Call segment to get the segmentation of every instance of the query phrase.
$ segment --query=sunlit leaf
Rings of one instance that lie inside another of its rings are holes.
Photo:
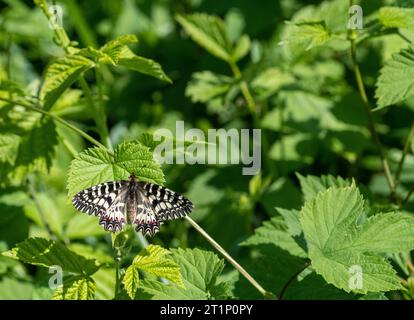
[[[70,197],[79,191],[90,186],[108,181],[127,179],[133,171],[141,180],[160,184],[164,184],[164,176],[159,164],[154,161],[152,152],[146,147],[137,142],[124,142],[115,148],[114,156],[110,155],[107,150],[97,147],[88,149],[81,153],[72,161],[68,177],[68,193]]]
[[[224,22],[218,17],[200,13],[198,14],[194,14],[183,16],[179,14],[176,18],[178,22],[179,22],[194,41],[204,48],[210,53],[219,58],[225,61],[231,61],[231,44],[225,28]]]
[[[380,254],[386,252],[400,252],[414,249],[414,217],[400,213],[378,214],[371,217],[363,223],[357,223],[365,208],[364,201],[358,189],[353,185],[348,187],[338,188],[331,188],[318,194],[314,199],[306,202],[301,212],[301,222],[309,250],[309,257],[312,262],[312,266],[318,274],[322,275],[326,281],[348,292],[352,291],[362,293],[396,290],[400,288],[400,281],[390,263]]]
[[[48,68],[46,72],[44,81],[41,92],[41,96],[44,100],[44,109],[49,110],[66,89],[79,78],[82,73],[91,68],[94,67],[94,62],[80,55],[68,55],[52,62],[52,63]]]

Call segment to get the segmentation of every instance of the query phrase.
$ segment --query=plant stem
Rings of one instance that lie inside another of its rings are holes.
[[[76,157],[78,152],[76,150],[73,146],[66,138],[63,138],[61,139],[62,143],[73,158],[75,158]]]
[[[38,112],[51,118],[58,122],[59,122],[77,133],[93,144],[99,147],[107,149],[105,146],[98,141],[82,130],[71,124],[62,118],[54,114],[44,110],[36,106],[34,106],[24,102],[11,100],[6,98],[0,97],[0,101],[8,102],[9,103],[15,105],[19,105],[25,108],[33,111]],[[112,153],[109,149],[108,152]]]
[[[414,188],[412,188],[407,194],[402,203],[402,207],[404,207],[409,201],[411,197],[414,193]]]
[[[240,81],[240,88],[244,98],[245,98],[248,107],[253,117],[254,128],[261,128],[260,122],[259,111],[256,103],[245,80],[242,79],[242,74],[238,66],[235,62],[231,61],[229,64],[235,78]],[[261,135],[264,153],[267,155],[269,154],[269,146],[266,134]],[[276,171],[275,167],[272,161],[269,157],[266,157],[266,163],[270,172],[273,177]]]
[[[41,205],[36,196],[35,190],[34,190],[31,179],[27,179],[27,189],[28,193],[34,204],[37,210],[47,232],[51,240],[56,240],[57,238],[54,234],[46,218],[45,212],[44,211]]]
[[[82,10],[80,9],[76,0],[64,0],[65,6],[68,11],[71,17],[71,21],[73,21],[73,25],[79,36],[84,45],[94,47],[98,46],[95,36],[93,32],[90,28],[85,18],[82,13]]]
[[[98,107],[94,102],[92,92],[88,84],[82,74],[78,80],[87,99],[88,103],[91,107],[95,115],[94,120],[99,134],[101,139],[105,145],[110,146],[108,130],[106,124],[106,120],[105,113],[102,106]],[[53,23],[53,28],[55,35],[58,40],[57,42],[60,47],[64,50],[66,54],[70,54],[70,46],[71,42],[64,28],[58,26],[50,14],[45,0],[36,1],[38,5],[42,10],[44,14],[49,21]],[[69,4],[74,5],[74,2]]]
[[[251,284],[266,298],[274,298],[274,295],[270,292],[266,291],[243,267],[226,252],[224,248],[223,248],[200,226],[192,219],[186,215],[186,220],[209,242],[212,246],[232,264]]]
[[[283,300],[284,298],[284,296],[289,286],[290,286],[300,273],[302,273],[310,264],[310,262],[306,262],[304,266],[294,274],[291,276],[287,282],[283,287],[279,295],[279,300]]]
[[[51,14],[48,10],[48,8],[47,4],[45,0],[35,0],[36,5],[39,6],[45,16],[52,25],[56,38],[58,41],[58,45],[63,48],[66,53],[69,53],[70,40],[66,33],[66,31],[60,26],[59,26],[53,18]]]
[[[397,33],[403,40],[410,44],[413,42],[407,37],[403,34],[402,34],[400,30],[398,30]]]
[[[407,263],[407,267],[411,274],[412,275],[414,275],[414,266],[411,260],[411,259],[410,257]]]
[[[120,248],[115,246],[115,244],[116,234],[112,233],[111,234],[111,239],[112,247],[114,250],[114,255],[115,267],[116,275],[114,293],[114,299],[116,300],[118,297],[120,292],[121,284],[121,277],[120,273],[121,265],[122,253]]]
[[[108,148],[110,145],[108,129],[107,129],[105,112],[103,109],[103,104],[99,107],[95,104],[92,93],[84,77],[82,75],[79,79],[79,82],[85,94],[87,100],[94,113],[95,117],[94,116],[96,126],[99,133],[101,139]]]
[[[400,177],[403,169],[406,157],[408,154],[411,148],[411,144],[414,138],[414,120],[413,122],[410,131],[405,144],[401,158],[398,164],[398,167],[395,176],[395,183],[396,187],[397,187],[400,181]]]
[[[235,78],[240,81],[240,88],[245,99],[247,103],[247,105],[250,111],[253,115],[257,113],[257,107],[255,102],[251,94],[247,84],[245,80],[242,79],[242,75],[240,70],[236,63],[232,61],[229,64]]]
[[[356,42],[355,44],[356,35],[355,30],[351,30],[349,37],[350,45],[351,56],[353,65],[353,69],[357,84],[359,92],[363,102],[368,118],[368,123],[372,138],[375,144],[380,157],[383,169],[390,191],[391,198],[395,196],[395,190],[396,186],[391,173],[388,161],[386,157],[376,129],[374,120],[371,112],[372,108],[369,101],[366,91],[357,59],[356,50]]]

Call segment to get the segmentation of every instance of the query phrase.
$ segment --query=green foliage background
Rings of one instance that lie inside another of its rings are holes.
[[[3,0],[0,5],[0,254],[0,299],[414,299],[414,267],[411,259],[414,242],[414,78],[414,0],[363,1],[364,30],[347,30],[350,6],[359,2],[339,0],[312,1],[184,0],[177,1],[111,0],[92,1],[62,0],[64,29],[53,30],[48,24],[46,1]],[[190,216],[254,278],[248,280],[203,235],[186,220],[167,222],[155,238],[147,239],[130,229],[112,236],[98,225],[97,219],[78,212],[70,205],[70,196],[91,185],[115,179],[125,179],[134,170],[142,180],[165,185],[185,195],[197,206]],[[176,121],[185,121],[186,128],[262,129],[262,170],[257,176],[242,176],[242,165],[158,165],[151,157],[156,144],[151,133],[162,127],[175,131]],[[63,269],[63,286],[50,289],[48,268],[58,265]],[[355,287],[350,283],[355,265],[362,269],[362,285]]]

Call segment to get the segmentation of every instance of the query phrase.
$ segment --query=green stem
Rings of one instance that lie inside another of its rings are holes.
[[[397,33],[403,40],[410,44],[413,42],[407,37],[403,34],[402,34],[400,30],[398,30]]]
[[[248,108],[252,115],[255,128],[261,128],[259,112],[257,105],[255,101],[245,80],[243,80],[242,74],[238,66],[235,62],[231,61],[229,64],[235,78],[240,81],[240,87],[242,94],[245,99],[247,103]],[[269,151],[269,145],[266,133],[261,136],[262,140],[263,150],[265,155],[266,163],[270,172],[272,176],[275,176],[276,169],[272,160],[268,157]]]
[[[355,30],[351,30],[349,36],[351,56],[353,65],[353,69],[357,84],[359,92],[361,97],[367,114],[368,120],[368,124],[371,134],[373,140],[375,144],[380,157],[383,169],[390,191],[391,198],[395,196],[395,190],[396,186],[391,173],[388,161],[386,157],[376,129],[374,120],[371,112],[372,108],[369,101],[366,91],[357,59],[356,50],[356,42],[355,44],[356,35]]]
[[[405,144],[401,158],[398,164],[398,167],[395,176],[395,181],[396,187],[397,187],[400,181],[400,177],[403,169],[406,158],[411,148],[411,144],[414,138],[414,122],[413,122],[408,136],[406,141]]]
[[[62,138],[61,141],[62,143],[68,151],[73,158],[75,158],[76,157],[78,153],[74,147],[66,138]]]
[[[98,90],[98,95],[100,110],[102,117],[101,122],[103,123],[105,130],[106,139],[106,143],[109,148],[109,149],[113,149],[112,144],[109,137],[109,133],[107,127],[107,119],[106,115],[105,108],[106,103],[105,102],[103,90],[104,86],[103,81],[103,73],[104,69],[100,68],[96,68],[95,71],[96,78]]]
[[[114,299],[117,300],[121,291],[121,271],[120,273],[121,267],[121,263],[122,255],[121,248],[115,246],[116,233],[111,233],[111,239],[112,247],[114,250],[115,271],[116,275],[114,293]]]
[[[13,105],[19,105],[25,108],[42,114],[49,117],[58,122],[64,125],[77,133],[93,144],[99,147],[107,149],[105,146],[85,132],[73,125],[68,122],[62,118],[54,114],[37,107],[24,102],[11,100],[3,97],[0,97],[0,101],[3,101]],[[112,153],[109,149],[108,152]]]
[[[190,217],[186,216],[186,220],[219,252],[222,255],[248,280],[265,298],[274,298],[273,294],[265,290],[246,270],[235,260],[226,252],[224,248],[223,248],[200,226],[193,220]]]
[[[79,79],[80,84],[89,104],[93,110],[95,116],[94,118],[97,129],[101,139],[105,145],[110,146],[108,130],[106,124],[106,119],[104,111],[102,107],[100,108],[94,104],[93,96],[88,84],[82,75]],[[53,29],[59,46],[62,47],[66,54],[70,54],[70,46],[71,42],[64,28],[58,26],[52,17],[48,10],[48,7],[45,0],[37,0],[36,3],[41,9],[46,17],[53,25]]]
[[[283,287],[280,294],[279,295],[279,300],[283,300],[286,292],[289,287],[297,277],[297,276],[310,266],[310,262],[306,262],[303,267],[290,277],[286,284]]]
[[[410,189],[412,190],[409,190],[407,194],[402,203],[402,207],[404,207],[409,201],[411,197],[414,193],[414,188]]]
[[[55,234],[53,232],[48,222],[44,211],[40,203],[37,198],[31,179],[27,179],[27,189],[28,193],[36,208],[47,232],[51,240],[56,240],[57,238]]]
[[[69,37],[67,36],[66,32],[62,27],[57,24],[48,10],[48,6],[45,0],[35,0],[35,2],[52,25],[56,38],[58,41],[58,45],[63,48],[66,53],[69,53],[70,41]]]
[[[94,47],[96,48],[98,45],[95,37],[93,31],[89,28],[88,24],[83,15],[81,9],[80,9],[76,0],[64,0],[65,6],[69,13],[71,17],[71,21],[73,21],[73,25],[77,32],[80,38],[84,45]]]
[[[103,109],[103,104],[99,107],[95,104],[94,100],[93,95],[84,77],[82,75],[79,79],[79,82],[85,94],[87,100],[94,113],[95,117],[94,117],[97,129],[99,133],[101,139],[108,148],[110,144],[109,139],[109,135],[106,123],[106,119],[105,112]]]
[[[257,107],[252,95],[251,94],[247,84],[245,80],[242,79],[242,75],[240,70],[235,62],[231,61],[232,62],[229,62],[230,67],[236,79],[240,81],[240,88],[243,95],[247,103],[247,105],[250,111],[253,115],[257,113]]]

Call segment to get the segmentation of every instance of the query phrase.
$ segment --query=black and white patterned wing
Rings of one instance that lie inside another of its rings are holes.
[[[150,183],[138,182],[138,184],[144,191],[145,196],[147,197],[153,208],[157,219],[163,221],[175,219],[184,217],[191,212],[194,207],[193,203],[189,200],[183,196],[169,189],[159,185]]]
[[[105,230],[113,231],[114,232],[122,229],[126,221],[125,215],[128,185],[129,181],[112,181],[93,186],[80,192],[73,197],[72,202],[76,209],[82,212],[101,217],[99,218],[99,224],[103,226]]]
[[[148,235],[153,236],[160,230],[160,225],[163,223],[157,218],[156,213],[149,198],[145,194],[143,189],[137,187],[136,194],[136,200],[137,198],[135,219],[133,222],[136,227],[136,231],[141,231],[144,235]]]

